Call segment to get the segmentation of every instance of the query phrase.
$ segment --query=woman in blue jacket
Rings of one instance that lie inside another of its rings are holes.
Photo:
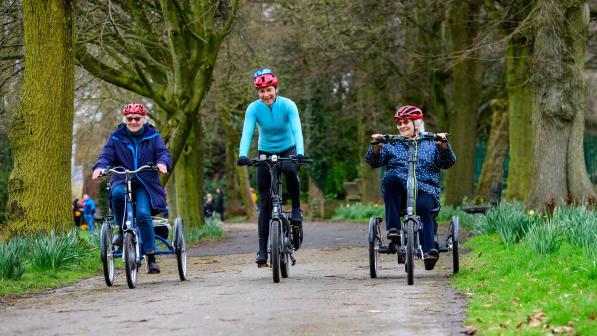
[[[395,114],[394,118],[401,136],[417,142],[417,153],[418,163],[416,169],[417,190],[416,197],[416,214],[420,216],[423,227],[420,237],[425,261],[432,269],[439,256],[439,251],[435,248],[434,227],[432,215],[432,210],[439,205],[440,191],[440,169],[447,169],[455,163],[456,158],[444,132],[438,134],[443,141],[419,138],[419,134],[424,132],[423,113],[417,106],[407,105],[400,108]],[[386,221],[387,237],[392,240],[399,239],[400,219],[400,209],[405,209],[407,196],[406,183],[408,172],[408,145],[402,142],[398,142],[394,144],[379,144],[370,146],[365,157],[366,162],[373,168],[385,166],[386,170],[382,182],[382,186],[386,211]],[[383,140],[383,134],[373,134],[372,139],[377,142]]]
[[[132,103],[125,106],[122,111],[123,121],[109,137],[93,169],[92,179],[97,179],[100,175],[102,170],[108,167],[122,167],[130,170],[134,170],[150,163],[156,164],[159,171],[164,174],[169,172],[172,162],[170,153],[159,134],[153,126],[147,123],[147,109],[142,103]],[[136,205],[136,217],[143,245],[143,251],[147,257],[148,273],[160,273],[155,257],[155,238],[151,214],[165,211],[167,206],[165,194],[156,171],[144,171],[137,174],[132,180],[133,195]],[[111,190],[110,198],[113,211],[117,223],[123,223],[125,188],[123,175],[112,175],[110,180]],[[114,239],[116,244],[122,244],[122,235],[118,234]]]
[[[262,69],[255,73],[253,79],[253,86],[257,91],[259,99],[251,103],[246,110],[237,164],[240,166],[249,164],[248,153],[256,124],[259,131],[258,153],[269,156],[275,154],[283,157],[296,156],[300,164],[304,157],[304,148],[302,130],[297,106],[292,100],[278,95],[278,77],[269,69]],[[267,267],[267,245],[272,208],[272,204],[270,192],[270,173],[266,167],[257,166],[257,180],[260,197],[260,211],[258,223],[259,251],[256,260],[258,267]],[[300,189],[297,164],[286,164],[281,167],[286,179],[286,184],[292,200],[292,214],[291,221],[298,226],[302,237],[302,216],[300,206]]]

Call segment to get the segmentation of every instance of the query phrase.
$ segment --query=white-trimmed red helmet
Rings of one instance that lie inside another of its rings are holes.
[[[394,118],[396,121],[406,119],[414,120],[421,119],[423,118],[423,114],[422,110],[418,107],[413,105],[407,105],[400,107],[396,112]]]
[[[143,103],[133,102],[135,103],[131,103],[124,106],[122,111],[122,115],[125,116],[133,114],[144,116],[148,115],[147,114],[147,110]]]
[[[257,90],[271,86],[277,87],[279,83],[276,75],[269,69],[265,68],[255,72],[253,78],[253,84],[255,89]]]

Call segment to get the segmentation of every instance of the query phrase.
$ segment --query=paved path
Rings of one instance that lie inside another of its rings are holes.
[[[294,254],[299,262],[290,271],[290,277],[273,285],[270,269],[257,269],[254,263],[256,239],[256,224],[228,224],[224,227],[229,233],[226,239],[197,246],[190,251],[189,266],[189,281],[179,282],[173,257],[159,259],[163,273],[156,275],[140,274],[136,290],[128,290],[124,274],[117,272],[116,284],[110,288],[106,287],[101,276],[91,278],[74,285],[0,305],[0,335],[113,335],[133,332],[145,335],[346,335],[455,335],[463,333],[464,299],[447,285],[451,271],[450,255],[443,255],[434,271],[424,271],[421,264],[417,264],[414,286],[407,286],[405,268],[397,265],[394,257],[385,256],[378,280],[369,278],[365,223],[318,223],[305,223],[306,245]]]

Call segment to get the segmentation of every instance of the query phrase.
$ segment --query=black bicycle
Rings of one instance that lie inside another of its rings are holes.
[[[416,215],[416,201],[415,197],[416,187],[416,166],[418,162],[415,140],[399,136],[385,135],[382,141],[374,141],[370,144],[405,142],[409,145],[408,159],[407,193],[406,209],[401,210],[400,215],[403,219],[398,242],[390,241],[387,245],[384,241],[381,228],[382,218],[372,216],[369,222],[369,254],[370,274],[371,278],[376,278],[379,267],[379,253],[397,254],[398,264],[405,264],[408,285],[412,285],[414,281],[414,261],[415,257],[421,260],[424,258],[419,236],[423,226],[420,217]],[[432,210],[432,217],[434,221],[435,243],[439,252],[445,252],[452,251],[453,261],[453,274],[459,273],[459,245],[458,238],[459,223],[458,216],[453,216],[448,226],[445,244],[440,247],[437,237],[438,226],[435,219],[440,210],[439,206]],[[431,132],[421,133],[420,138],[436,140],[442,140],[439,136]],[[433,266],[425,264],[425,268],[429,270]]]
[[[282,165],[285,163],[292,163],[300,165],[307,165],[313,161],[305,158],[299,163],[296,156],[282,157],[275,155],[270,156],[260,155],[260,157],[249,161],[250,166],[266,165],[270,173],[271,178],[270,191],[272,203],[272,215],[269,224],[269,237],[268,250],[274,283],[280,283],[280,274],[284,279],[289,276],[290,262],[293,267],[296,261],[292,254],[300,245],[302,241],[302,233],[299,226],[290,222],[291,212],[284,211],[283,207],[281,175],[282,171]]]

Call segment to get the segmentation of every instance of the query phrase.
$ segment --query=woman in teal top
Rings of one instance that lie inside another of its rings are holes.
[[[258,153],[269,156],[274,154],[284,157],[295,155],[300,163],[304,158],[304,148],[302,130],[297,106],[292,100],[278,95],[278,78],[269,68],[256,71],[253,80],[253,84],[258,93],[259,99],[253,102],[247,107],[239,150],[239,157],[237,163],[240,167],[249,163],[248,155],[255,126],[256,124],[259,132]],[[270,190],[271,177],[267,167],[257,166],[257,182],[260,195],[260,211],[258,223],[259,249],[256,260],[258,267],[267,267],[267,245],[272,208]],[[292,204],[292,222],[300,226],[300,234],[302,238],[302,216],[300,208],[300,188],[297,164],[285,164],[282,168],[286,181],[287,188],[291,196]],[[295,246],[296,250],[300,246]]]

